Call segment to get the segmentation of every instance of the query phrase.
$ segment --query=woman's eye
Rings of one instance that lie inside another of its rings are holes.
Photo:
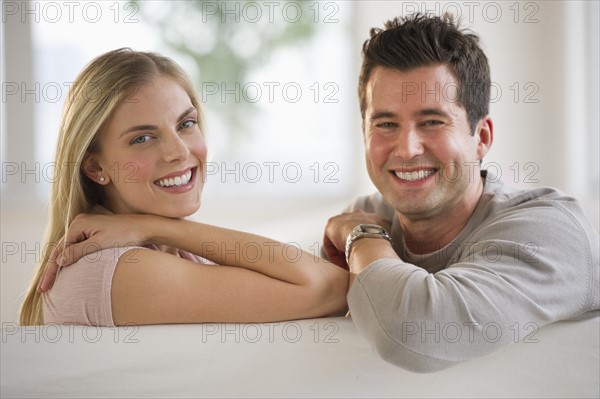
[[[193,127],[197,123],[195,120],[191,119],[189,120],[185,120],[187,121],[182,122],[181,127],[183,129],[185,129]]]
[[[131,144],[140,144],[150,140],[151,137],[148,135],[142,135],[137,137],[131,141]]]

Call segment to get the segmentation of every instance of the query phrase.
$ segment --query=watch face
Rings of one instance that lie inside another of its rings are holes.
[[[366,233],[379,234],[383,233],[385,231],[382,227],[375,225],[363,225],[362,227],[362,231]]]

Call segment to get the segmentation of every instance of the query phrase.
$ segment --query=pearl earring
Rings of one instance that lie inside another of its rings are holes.
[[[102,176],[101,177],[100,175],[99,180],[102,184],[105,180],[106,179]]]

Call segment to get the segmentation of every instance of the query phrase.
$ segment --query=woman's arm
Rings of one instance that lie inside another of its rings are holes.
[[[182,249],[210,260],[218,264],[244,268],[293,284],[306,284],[315,279],[321,280],[340,275],[344,276],[348,273],[339,273],[338,267],[293,245],[280,242],[260,236],[248,233],[180,219],[170,219],[160,218],[162,222],[155,224],[149,235],[147,241],[155,244],[164,244]]]
[[[127,251],[120,259],[115,271],[111,293],[113,320],[116,325],[219,322],[268,322],[327,316],[346,309],[347,278],[343,270],[335,266],[312,264],[305,282],[294,283],[240,267],[207,265],[199,264],[162,252],[144,249]]]
[[[292,246],[255,235],[194,222],[149,215],[80,215],[73,221],[64,240],[68,245],[59,247],[51,259],[63,258],[60,266],[66,266],[92,251],[117,246],[157,244],[176,247],[229,267],[203,266],[160,251],[130,251],[119,260],[113,282],[113,306],[116,323],[231,321],[245,321],[240,317],[251,317],[247,320],[260,321],[322,316],[345,309],[348,278],[347,272],[330,263]],[[50,263],[39,290],[47,291],[53,281],[58,265]]]

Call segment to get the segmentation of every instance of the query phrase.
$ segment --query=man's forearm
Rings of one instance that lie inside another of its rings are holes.
[[[349,288],[351,287],[357,275],[370,265],[372,263],[380,259],[390,259],[401,260],[392,247],[389,241],[378,238],[369,238],[365,237],[358,240],[353,243],[350,253],[349,262],[350,275]]]

